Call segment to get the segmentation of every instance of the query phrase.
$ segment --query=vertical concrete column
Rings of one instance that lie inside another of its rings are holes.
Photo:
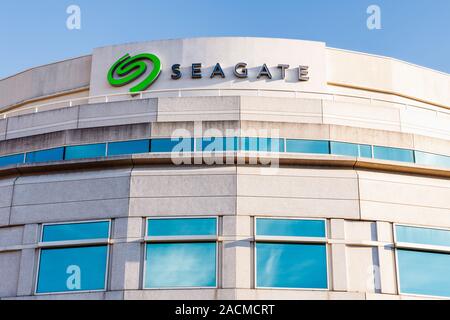
[[[346,250],[346,244],[333,243],[331,246],[331,269],[330,271],[332,280],[330,286],[330,290],[339,291],[348,291],[347,273]],[[330,232],[329,237],[331,241],[336,240],[345,240],[345,220],[341,219],[331,219],[330,224]]]
[[[109,291],[139,290],[141,286],[141,275],[142,253],[143,223],[143,219],[139,217],[132,217],[128,218],[122,218],[114,220],[114,228],[113,237],[114,243],[111,249],[110,264],[110,286]]]
[[[381,293],[388,294],[397,294],[396,264],[395,257],[395,249],[391,246],[379,246],[378,249],[379,263],[380,267],[380,271]],[[393,244],[394,240],[393,233],[393,224],[386,222],[377,222],[377,233],[378,241]]]
[[[37,266],[35,266],[37,259],[38,250],[33,248],[28,249],[23,249],[21,253],[20,266],[18,284],[17,296],[27,296],[32,295],[34,291],[34,287],[37,270]],[[39,224],[29,224],[24,226],[22,244],[28,246],[33,246],[38,244],[39,238]]]
[[[252,254],[252,241],[253,237],[251,217],[247,216],[223,216],[222,245],[222,288],[227,289],[248,289],[252,288],[253,271],[252,267],[253,263]]]

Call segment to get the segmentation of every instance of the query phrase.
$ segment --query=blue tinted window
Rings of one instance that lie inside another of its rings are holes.
[[[189,236],[202,235],[200,236],[217,235],[217,220],[214,218],[179,218],[175,219],[149,219],[147,223],[147,236]]]
[[[429,245],[446,246],[450,246],[450,231],[437,229],[405,226],[396,226],[396,236],[398,242],[402,242],[420,244]]]
[[[258,151],[258,138],[252,137],[242,137],[240,140],[240,149],[244,151]]]
[[[448,156],[439,155],[428,153],[417,151],[415,151],[415,160],[417,164],[432,166],[446,167],[450,167],[450,157]]]
[[[345,155],[357,157],[359,156],[359,148],[358,144],[347,143],[339,142],[330,142],[331,152],[331,154],[341,155]]]
[[[18,155],[13,155],[0,157],[0,166],[5,166],[23,163],[24,161],[24,154],[16,154]]]
[[[108,143],[108,156],[121,155],[128,155],[142,153],[149,153],[150,144],[149,140],[136,140],[134,141],[130,141],[114,142]]]
[[[256,271],[257,287],[280,288],[304,288],[327,289],[327,270],[326,249],[325,245],[309,244],[288,244],[256,243],[256,262],[257,266]]]
[[[359,156],[361,157],[368,158],[372,158],[372,146],[368,145],[359,145],[359,152],[360,152]]]
[[[61,148],[57,148],[32,152],[26,154],[26,162],[29,163],[43,162],[54,161],[62,161],[64,158],[64,149],[62,146]]]
[[[63,292],[95,290],[101,290],[105,289],[105,281],[107,265],[107,246],[96,246],[92,247],[69,248],[53,249],[42,249],[40,256],[40,265],[38,275],[37,293]]]
[[[359,157],[372,158],[372,150],[370,145],[362,145],[349,143],[339,142],[330,142],[331,152],[331,154],[340,155]]]
[[[262,236],[291,236],[296,237],[326,237],[325,226],[325,221],[321,220],[306,220],[284,219],[265,219],[258,218],[256,221],[256,234]]]
[[[375,146],[373,147],[374,157],[376,159],[388,160],[395,161],[410,162],[414,162],[414,154],[412,150],[403,149],[387,147]]]
[[[450,255],[448,254],[415,251],[403,250],[397,251],[399,269],[400,287],[401,293],[450,297]]]
[[[147,244],[146,259],[145,288],[165,288],[188,287],[216,287],[216,243],[165,243],[163,244]]]
[[[100,144],[85,145],[77,146],[72,146],[66,147],[65,158],[67,160],[78,159],[89,158],[104,157],[106,153],[106,145],[107,144],[104,143]]]
[[[286,152],[297,153],[321,154],[330,154],[329,141],[308,140],[304,140],[286,139]]]
[[[238,138],[236,137],[223,137],[217,138],[211,137],[213,138],[206,138],[198,139],[199,144],[197,149],[206,152],[210,152],[231,151],[237,151],[238,149]]]
[[[262,138],[248,137],[244,137],[239,140],[241,144],[240,149],[244,151],[251,151],[272,152],[284,152],[284,139],[278,138]]]
[[[258,138],[258,151],[267,152],[284,152],[284,139],[276,138]]]
[[[104,239],[109,238],[109,221],[102,221],[100,222],[77,223],[65,224],[45,225],[43,229],[42,242],[66,241],[82,240],[93,239]]]
[[[167,138],[169,139],[151,139],[151,152],[157,152],[161,153],[176,152],[180,153],[183,152],[190,152],[194,150],[194,139],[189,138],[185,138],[173,139]]]

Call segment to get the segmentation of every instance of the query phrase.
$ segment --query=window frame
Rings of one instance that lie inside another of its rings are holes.
[[[254,235],[253,248],[253,262],[254,284],[254,289],[283,290],[312,291],[321,291],[323,292],[330,291],[330,269],[330,255],[328,238],[329,236],[327,218],[308,218],[300,217],[302,218],[291,217],[253,216],[253,231]],[[286,243],[287,244],[321,244],[325,245],[327,284],[327,288],[311,288],[265,287],[261,287],[257,285],[257,242],[276,244]],[[257,219],[286,220],[304,220],[309,221],[313,220],[320,221],[324,221],[325,225],[325,237],[306,237],[284,236],[258,236],[256,230],[257,223],[256,222]]]
[[[142,290],[176,290],[209,289],[219,289],[219,264],[220,260],[219,245],[220,240],[219,235],[219,222],[220,216],[160,216],[156,217],[145,217],[144,250],[143,267],[142,286]],[[214,242],[216,251],[215,258],[215,286],[200,286],[178,287],[162,287],[148,288],[145,286],[147,267],[147,244],[170,243],[174,244],[179,243],[211,243]],[[161,220],[184,219],[210,219],[212,218],[216,219],[216,234],[209,236],[148,236],[148,220]]]
[[[93,220],[71,221],[67,222],[45,223],[41,224],[40,231],[39,241],[37,246],[38,254],[35,276],[34,287],[33,291],[35,296],[48,295],[77,294],[80,293],[106,292],[108,288],[107,288],[109,276],[110,262],[110,247],[112,243],[111,239],[112,225],[112,219],[101,219],[99,220]],[[104,289],[68,291],[58,292],[44,292],[42,293],[38,292],[38,284],[41,261],[41,253],[43,249],[61,249],[68,248],[91,247],[100,246],[105,244],[107,248],[106,261],[106,265],[104,285]],[[43,242],[44,227],[54,225],[80,224],[85,223],[96,223],[98,222],[109,222],[108,234],[109,238],[79,240],[59,241]]]
[[[450,299],[450,296],[441,296],[421,294],[407,293],[401,291],[400,274],[399,263],[398,250],[406,250],[422,252],[435,253],[445,253],[450,255],[450,246],[442,246],[421,244],[417,244],[406,242],[399,242],[397,238],[397,234],[396,230],[397,226],[440,230],[449,231],[450,233],[450,228],[436,227],[422,225],[399,223],[393,223],[393,238],[394,242],[396,279],[397,289],[398,294],[400,295],[423,298],[429,298]]]

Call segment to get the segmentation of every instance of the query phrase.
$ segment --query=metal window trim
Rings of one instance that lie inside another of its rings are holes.
[[[39,249],[40,248],[61,248],[76,247],[104,245],[107,245],[112,243],[109,238],[102,238],[100,239],[89,239],[85,240],[63,241],[40,242],[38,244]]]
[[[285,236],[255,236],[254,241],[257,242],[279,243],[323,243],[327,244],[327,238],[325,237],[307,237]]]
[[[215,235],[211,235],[213,236],[147,236],[144,238],[144,242],[149,243],[161,243],[168,242],[172,243],[177,242],[214,242],[218,241],[218,237]]]

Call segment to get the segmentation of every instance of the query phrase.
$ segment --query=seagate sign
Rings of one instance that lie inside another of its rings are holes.
[[[151,86],[152,83],[156,81],[162,71],[162,65],[161,61],[156,55],[149,53],[144,53],[133,56],[127,54],[116,61],[109,70],[107,77],[110,86],[119,87],[132,83],[145,75],[147,71],[150,62],[153,66],[152,71],[141,81],[136,85],[129,89],[133,93],[144,91]],[[193,79],[200,79],[206,76],[212,79],[217,77],[225,79],[228,76],[232,76],[238,79],[244,79],[249,77],[247,63],[243,62],[239,62],[234,66],[232,75],[226,75],[220,63],[216,63],[210,74],[204,74],[202,67],[202,63],[192,63],[189,67],[191,73],[187,76]],[[274,76],[265,62],[260,68],[255,79],[274,79]],[[309,80],[309,66],[299,66],[295,68],[298,70],[298,82],[304,82]],[[172,72],[171,77],[172,80],[178,80],[186,76],[182,73],[180,64],[173,64],[171,67]],[[290,65],[286,64],[278,64],[276,67],[278,71],[278,80],[284,80],[286,76],[286,70],[290,69]]]

